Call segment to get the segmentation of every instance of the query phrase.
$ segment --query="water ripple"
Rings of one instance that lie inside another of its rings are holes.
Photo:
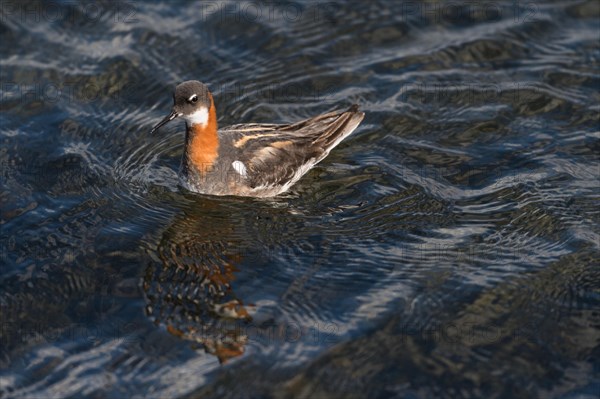
[[[598,132],[598,5],[595,1],[478,4],[471,2],[243,2],[160,3],[55,3],[53,11],[65,17],[32,19],[8,5],[0,21],[2,97],[0,206],[1,312],[3,316],[0,395],[8,397],[216,397],[292,397],[387,396],[464,397],[592,396],[597,385],[592,358],[597,351],[598,307]],[[170,110],[173,85],[190,78],[205,81],[215,96],[220,125],[248,122],[289,122],[357,102],[367,114],[362,126],[286,194],[269,200],[209,197],[180,189],[177,176],[183,141],[182,125],[172,125],[151,136],[148,130]]]

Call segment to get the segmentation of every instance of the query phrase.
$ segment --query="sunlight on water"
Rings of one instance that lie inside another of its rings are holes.
[[[51,2],[1,2],[0,30],[1,126],[1,268],[0,396],[10,398],[101,397],[195,398],[200,397],[596,397],[598,391],[599,223],[599,7],[596,1],[546,2],[355,2]],[[169,112],[175,85],[190,78],[204,81],[214,94],[220,126],[248,122],[287,123],[358,103],[367,116],[358,129],[285,194],[269,200],[195,195],[179,186],[178,175],[184,140],[183,123],[175,121],[151,136],[149,130]]]

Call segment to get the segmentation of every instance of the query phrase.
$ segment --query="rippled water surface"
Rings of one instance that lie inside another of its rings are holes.
[[[599,145],[600,82],[599,3],[595,1],[518,2],[201,2],[3,2],[0,26],[1,130],[1,295],[0,396],[8,398],[393,397],[545,397],[594,398],[600,390]],[[358,103],[367,115],[360,127],[286,194],[268,200],[200,196],[179,188],[176,177],[183,146],[183,124],[173,123],[152,136],[148,130],[169,112],[174,85],[189,78],[205,81],[214,94],[221,125],[246,122],[289,122]]]

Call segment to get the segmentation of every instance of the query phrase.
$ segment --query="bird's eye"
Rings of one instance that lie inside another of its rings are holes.
[[[190,97],[190,101],[193,103],[195,103],[199,100],[198,99],[197,95],[194,95]]]

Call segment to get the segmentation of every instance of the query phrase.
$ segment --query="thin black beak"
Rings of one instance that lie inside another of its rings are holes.
[[[152,134],[161,127],[179,116],[180,116],[180,114],[174,110],[172,110],[171,113],[162,120],[155,126],[153,128],[150,133],[151,134]]]

